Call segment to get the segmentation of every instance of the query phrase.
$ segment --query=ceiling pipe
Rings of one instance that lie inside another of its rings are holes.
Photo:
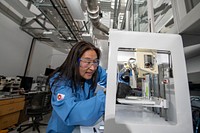
[[[99,7],[97,3],[97,0],[87,0],[87,11],[89,15],[89,17],[94,27],[95,27],[108,35],[109,29],[108,27],[101,23],[100,24],[99,11]]]

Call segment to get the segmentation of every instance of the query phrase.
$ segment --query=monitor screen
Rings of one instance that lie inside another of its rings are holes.
[[[47,68],[45,70],[45,74],[43,75],[48,76],[56,69]]]
[[[20,88],[24,88],[25,92],[29,92],[31,89],[33,81],[33,77],[19,76],[17,76],[21,78],[21,81]]]

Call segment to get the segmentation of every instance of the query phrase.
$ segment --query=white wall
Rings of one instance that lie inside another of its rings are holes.
[[[28,55],[32,39],[33,38],[20,30],[18,25],[0,13],[0,75],[10,76],[23,75],[24,73],[25,68]]]
[[[188,59],[189,60],[186,60],[187,69],[187,73],[191,73],[200,72],[200,56],[196,56],[196,57]]]
[[[45,73],[45,69],[51,65],[51,59],[53,50],[52,47],[49,46],[39,41],[36,41],[33,51],[33,55],[31,59],[30,57],[30,61],[31,61],[29,69],[27,71],[27,76],[30,76],[35,78],[39,75],[43,75]]]
[[[4,15],[0,13],[0,65],[0,75],[9,76],[18,76],[16,75],[23,76],[24,74],[26,65],[30,48],[31,46],[32,41],[32,37],[26,33],[19,29],[19,26],[8,18],[4,16]],[[52,49],[51,47],[38,41],[36,41],[36,42],[33,49],[33,55],[30,59],[30,62],[31,60],[30,66],[27,71],[27,75],[25,76],[30,76],[36,78],[39,74],[44,74],[45,68],[49,65],[51,65]]]
[[[67,56],[68,55],[61,52],[54,49],[53,48],[53,52],[51,56],[51,68],[55,69],[61,65],[62,65],[62,64],[65,60]]]
[[[100,65],[104,68],[107,69],[108,65],[108,56],[109,48],[108,41],[106,40],[97,40],[96,43],[96,45],[101,51]]]

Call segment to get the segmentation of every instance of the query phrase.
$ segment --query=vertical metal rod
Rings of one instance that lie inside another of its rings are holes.
[[[155,28],[154,19],[154,15],[153,2],[152,0],[147,0],[147,4],[148,8],[147,6],[148,10],[148,19],[149,27],[148,31],[151,32],[155,32]]]
[[[35,40],[37,39],[33,38],[32,39],[31,46],[30,47],[29,54],[27,60],[27,61],[24,73],[24,78],[26,76],[28,68],[29,67],[31,54],[32,54],[33,46],[35,44]]]
[[[119,29],[119,25],[118,25],[120,20],[119,15],[119,14],[121,7],[121,0],[119,0],[118,5],[117,11],[117,15],[116,19],[117,29]]]
[[[118,0],[115,0],[114,10],[114,14],[113,25],[113,29],[116,29],[117,27],[117,21],[116,23],[117,17],[117,6]]]
[[[130,27],[130,11],[126,11],[126,15],[125,24],[125,30],[128,31],[129,31]]]
[[[132,22],[131,29],[129,30],[134,31],[134,6],[135,0],[131,0],[131,20]]]
[[[140,31],[140,24],[139,20],[140,14],[139,8],[139,4],[135,4],[135,9],[136,7],[135,11],[138,13],[135,23],[136,21],[136,30],[134,31]]]

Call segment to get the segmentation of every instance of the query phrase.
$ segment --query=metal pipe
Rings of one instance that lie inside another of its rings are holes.
[[[120,27],[119,26],[119,22],[118,24],[119,20],[120,22],[119,15],[121,7],[121,0],[119,0],[117,11],[117,20],[116,18],[117,21],[116,22],[118,30]]]
[[[125,22],[125,30],[128,31],[130,30],[130,13],[131,15],[130,11],[126,11],[125,16],[126,14],[125,19],[126,17]]]
[[[149,32],[155,32],[155,28],[154,19],[154,15],[153,2],[152,0],[147,0],[148,16],[149,30]]]
[[[114,17],[113,22],[114,20],[113,25],[113,29],[116,29],[117,27],[117,6],[118,0],[115,0],[114,11]]]
[[[97,0],[87,0],[87,9],[89,16],[90,19],[94,27],[95,27],[108,35],[109,29],[108,27],[101,23],[100,24],[99,17],[99,6],[97,4]]]
[[[131,8],[131,0],[127,0],[126,7],[125,6],[125,11],[123,19],[121,26],[121,29],[124,29],[128,31],[130,30],[130,20],[131,10],[130,12]]]

